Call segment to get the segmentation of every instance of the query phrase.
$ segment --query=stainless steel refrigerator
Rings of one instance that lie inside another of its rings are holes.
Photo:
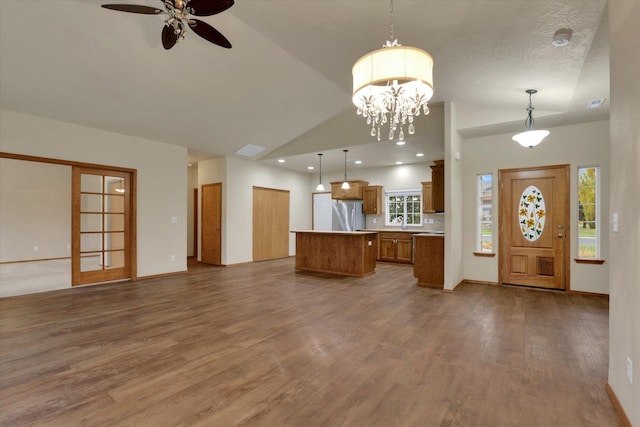
[[[332,231],[355,231],[366,228],[365,217],[363,213],[363,201],[336,201],[332,203]]]

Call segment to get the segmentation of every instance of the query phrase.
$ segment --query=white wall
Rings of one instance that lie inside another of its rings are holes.
[[[605,231],[608,217],[609,160],[609,121],[601,121],[548,129],[552,132],[540,145],[532,149],[523,148],[511,140],[511,134],[505,134],[464,140],[464,155],[461,161],[464,165],[463,184],[464,205],[463,210],[463,239],[464,279],[492,282],[498,282],[498,256],[491,258],[474,256],[476,227],[475,222],[476,179],[478,174],[492,173],[494,180],[493,209],[494,225],[494,246],[497,252],[499,233],[497,225],[499,208],[498,201],[498,169],[530,167],[547,165],[570,164],[570,181],[571,245],[570,286],[571,290],[608,294],[608,272],[610,263],[608,235]],[[583,166],[596,166],[600,166],[601,204],[602,229],[601,234],[601,256],[606,262],[602,265],[577,264],[574,260],[577,256],[577,223],[578,219],[577,196],[577,168]]]
[[[460,153],[461,158],[467,154],[463,152],[462,138],[457,131],[457,113],[455,104],[447,102],[445,106],[445,226],[445,262],[444,289],[452,291],[464,278],[463,271],[462,246],[463,212],[464,206],[462,181],[464,164],[460,160],[456,160],[456,153]]]
[[[290,191],[290,230],[311,229],[312,213],[311,209],[312,201],[312,190],[311,175],[304,173],[298,173],[276,167],[263,165],[256,162],[233,158],[207,160],[198,164],[199,185],[222,181],[223,202],[222,247],[222,263],[227,265],[252,261],[253,186],[285,190]],[[289,255],[295,255],[295,235],[290,234],[289,249]]]
[[[431,170],[429,166],[432,162],[425,162],[387,167],[368,168],[357,165],[347,165],[347,178],[350,180],[361,180],[369,182],[369,185],[382,185],[385,190],[410,189],[422,189],[421,181],[431,181]],[[338,172],[323,173],[323,183],[327,191],[330,191],[330,182],[344,181],[344,171]],[[318,174],[313,174],[311,181],[311,186],[313,192],[318,182]]]
[[[9,262],[70,257],[72,252],[66,246],[71,244],[71,167],[60,165],[0,158],[0,262]]]
[[[137,169],[137,273],[139,277],[182,271],[186,270],[187,217],[187,198],[185,193],[187,186],[187,152],[186,148],[47,119],[6,110],[0,110],[0,151],[11,153],[103,165]],[[175,255],[177,261],[169,262],[170,255]],[[170,223],[173,216],[178,218],[177,224]]]
[[[640,38],[640,2],[616,0],[608,2],[609,12],[610,68],[611,72],[610,159],[611,168],[610,193],[610,212],[619,214],[620,232],[610,232],[611,253],[609,258],[610,304],[609,341],[609,383],[623,407],[632,425],[640,427],[640,195],[640,86],[638,79],[640,72],[640,57],[638,53],[638,42]],[[633,365],[633,385],[626,378],[626,358],[631,358]]]

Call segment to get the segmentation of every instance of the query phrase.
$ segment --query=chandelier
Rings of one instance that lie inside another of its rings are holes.
[[[527,117],[525,121],[525,126],[527,127],[527,131],[519,133],[513,136],[512,139],[520,144],[521,146],[531,148],[538,145],[550,132],[547,130],[532,130],[535,122],[532,115],[534,108],[532,105],[531,96],[538,91],[534,89],[529,89],[524,92],[529,93],[529,104],[527,108]]]
[[[369,53],[357,60],[353,66],[353,95],[352,100],[357,109],[357,114],[363,116],[371,127],[371,134],[380,142],[383,128],[389,128],[388,139],[393,140],[397,132],[399,142],[405,139],[404,127],[407,125],[408,134],[415,134],[414,117],[429,114],[428,102],[433,94],[433,79],[432,75],[433,59],[430,54],[422,49],[400,45],[394,36],[393,17],[393,0],[390,0],[390,40],[386,41],[382,48]]]

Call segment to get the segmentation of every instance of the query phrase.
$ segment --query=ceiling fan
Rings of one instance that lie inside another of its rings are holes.
[[[202,16],[210,16],[225,11],[234,4],[234,0],[160,0],[164,6],[164,10],[148,6],[124,4],[105,4],[100,6],[108,9],[126,12],[151,15],[164,14],[168,15],[162,31],[162,44],[165,49],[171,49],[180,39],[185,37],[185,27],[189,27],[197,34],[208,41],[224,48],[232,48],[231,43],[218,31],[210,25],[203,21],[189,17],[189,15]]]

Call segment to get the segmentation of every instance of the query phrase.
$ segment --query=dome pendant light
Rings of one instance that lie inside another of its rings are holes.
[[[344,181],[342,184],[341,188],[346,190],[350,189],[350,186],[348,181],[347,180],[347,153],[349,150],[347,149],[343,149],[345,161],[344,159],[344,163],[345,169],[344,177]]]
[[[531,148],[538,145],[545,137],[549,135],[549,130],[532,130],[535,122],[532,115],[534,108],[532,105],[531,98],[532,94],[538,93],[536,89],[529,89],[524,92],[529,93],[529,105],[527,109],[528,113],[525,121],[525,125],[528,130],[524,132],[515,135],[511,138],[520,144],[521,146]]]
[[[325,189],[322,183],[322,156],[323,154],[322,153],[318,153],[319,161],[319,183],[317,187],[316,186],[316,191],[325,191]]]

